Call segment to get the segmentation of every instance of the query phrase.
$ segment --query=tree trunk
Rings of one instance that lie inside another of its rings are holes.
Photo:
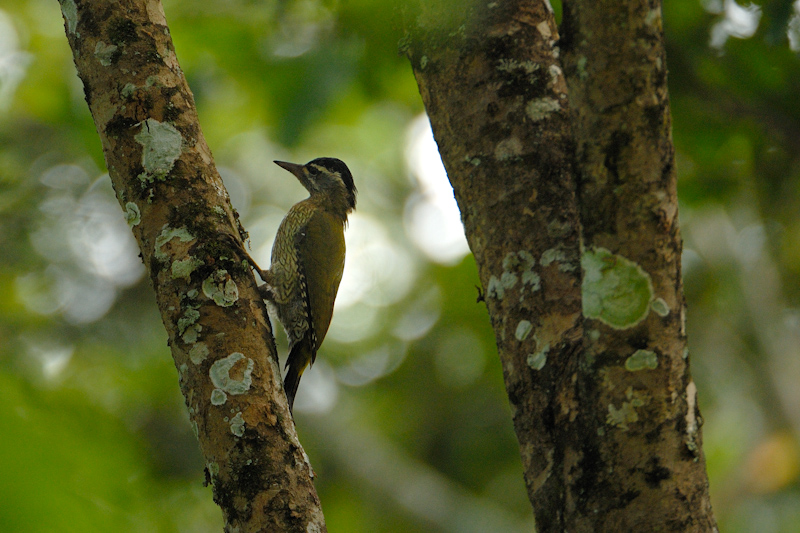
[[[575,1],[565,8],[565,34],[560,42],[548,0],[524,0],[458,5],[446,0],[425,3],[408,28],[410,36],[405,45],[461,212],[470,246],[475,256],[499,351],[521,451],[526,482],[539,531],[715,531],[709,500],[695,387],[689,375],[680,269],[680,243],[660,3]]]
[[[161,4],[158,0],[60,0],[67,36],[101,142],[112,183],[141,250],[141,255],[152,281],[190,417],[206,461],[206,474],[225,519],[226,531],[326,531],[307,456],[300,446],[282,389],[273,338],[253,276],[237,252],[243,233],[201,132],[191,92],[179,67]]]

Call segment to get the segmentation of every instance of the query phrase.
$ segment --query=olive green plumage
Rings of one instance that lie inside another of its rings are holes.
[[[318,158],[304,165],[275,161],[278,165],[295,175],[310,193],[309,197],[293,206],[282,221],[274,241],[270,270],[259,272],[266,283],[262,293],[285,330],[289,341],[289,353],[286,363],[285,389],[291,409],[303,371],[315,361],[316,353],[325,337],[332,317],[334,303],[343,272],[345,257],[344,229],[348,215],[355,207],[356,191],[350,171],[342,161],[332,158]]]

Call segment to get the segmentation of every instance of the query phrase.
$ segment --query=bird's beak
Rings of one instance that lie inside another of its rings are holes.
[[[281,167],[290,172],[303,182],[304,180],[303,165],[288,162],[280,161],[275,160],[274,163]]]

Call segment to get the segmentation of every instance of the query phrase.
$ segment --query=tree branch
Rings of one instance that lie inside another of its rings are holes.
[[[467,237],[477,262],[498,347],[538,531],[708,531],[716,528],[710,508],[695,387],[688,372],[674,166],[659,2],[578,1],[566,5],[564,38],[559,42],[548,0],[461,4],[448,0],[429,1],[415,15],[406,47],[463,219]],[[569,108],[561,63],[569,67]],[[559,55],[562,45],[570,52],[564,60]]]
[[[689,372],[681,266],[682,243],[679,230],[676,181],[660,1],[640,0],[628,2],[577,0],[565,3],[562,44],[572,107],[577,156],[579,209],[583,234],[584,299],[586,363],[577,377],[584,408],[571,444],[575,458],[569,497],[580,510],[564,528],[574,531],[615,531],[637,529],[665,531],[712,531],[716,529],[709,498],[701,438],[697,391]],[[585,491],[586,484],[603,487],[603,491]]]
[[[158,0],[60,0],[67,36],[101,142],[112,183],[141,250],[141,254],[152,281],[190,417],[206,461],[206,472],[224,516],[227,531],[325,531],[324,520],[312,481],[312,470],[299,442],[282,389],[273,338],[252,273],[241,261],[239,246],[243,232],[200,129],[193,99],[178,63],[161,4]]]
[[[444,2],[424,2],[411,30],[411,41],[407,50],[461,213],[467,238],[476,260],[495,334],[521,454],[527,488],[539,531],[561,530],[565,506],[564,437],[574,415],[574,375],[582,343],[579,229],[572,166],[573,154],[565,80],[556,56],[557,29],[547,0],[477,3],[467,6]]]

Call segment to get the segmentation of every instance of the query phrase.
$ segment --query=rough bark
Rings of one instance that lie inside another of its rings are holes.
[[[526,483],[540,531],[560,530],[565,504],[567,473],[563,471],[566,436],[579,407],[575,402],[575,373],[582,340],[580,246],[572,162],[572,144],[565,81],[557,59],[557,30],[547,1],[481,3],[456,10],[452,4],[426,2],[415,22],[407,50],[462,216],[468,241],[476,260],[494,330],[520,447]]]
[[[227,531],[325,531],[325,526],[307,457],[300,446],[282,389],[272,335],[253,276],[236,251],[242,232],[201,131],[191,93],[181,72],[159,0],[60,0],[67,36],[101,142],[112,183],[136,238],[155,291],[192,424],[206,462],[206,474],[223,514]]]
[[[577,477],[603,489],[592,495],[573,490],[569,498],[586,511],[568,526],[574,531],[640,529],[646,519],[666,531],[705,531],[717,529],[710,505],[701,438],[697,391],[689,372],[681,271],[681,252],[675,170],[667,85],[667,69],[659,0],[612,1],[578,0],[566,4],[562,34],[577,150],[578,194],[585,252],[584,310],[587,353],[579,380],[585,415],[602,418],[594,423],[598,428],[605,422],[605,434],[596,447],[590,438],[573,451]],[[631,277],[628,295],[618,292],[608,301],[608,283],[613,275]],[[616,473],[582,466],[588,459],[591,450],[591,462],[613,466]],[[600,306],[587,299],[600,296],[609,302]]]
[[[456,4],[428,1],[407,27],[411,35],[405,45],[461,212],[470,246],[476,258],[501,359],[528,488],[539,531],[707,531],[716,529],[709,502],[695,387],[689,376],[680,267],[680,241],[660,7],[659,2],[574,2],[565,6],[565,35],[560,43],[547,0]],[[569,75],[569,105],[561,70],[562,60]],[[569,47],[567,57],[559,57],[558,47]]]

